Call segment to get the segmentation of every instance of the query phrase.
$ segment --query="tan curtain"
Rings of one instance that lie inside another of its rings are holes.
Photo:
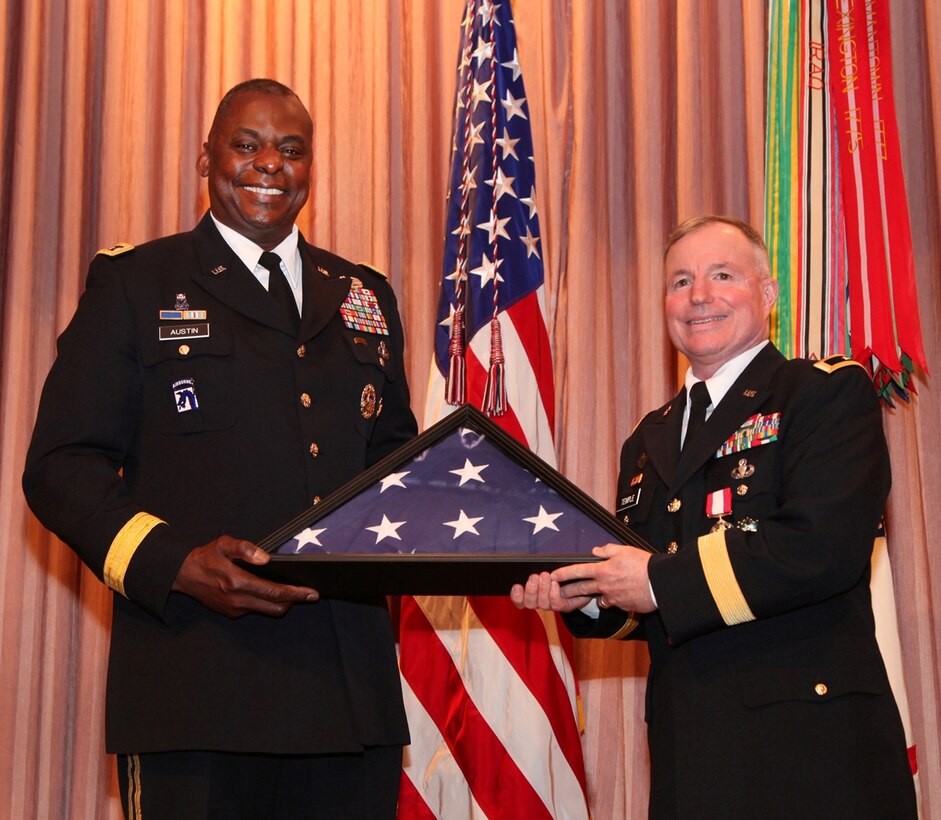
[[[442,246],[454,73],[462,0],[217,0],[0,0],[2,144],[0,171],[0,351],[0,817],[118,817],[113,761],[103,754],[103,686],[110,617],[110,593],[28,514],[18,483],[41,385],[54,355],[54,341],[73,311],[94,250],[121,240],[135,243],[192,226],[206,207],[205,190],[193,167],[215,104],[229,86],[251,76],[270,75],[296,88],[315,121],[316,179],[300,227],[314,243],[387,270],[400,298],[408,339],[408,367],[417,409],[424,400]],[[558,395],[558,443],[562,471],[607,506],[612,500],[619,445],[644,411],[664,401],[675,389],[679,370],[661,325],[660,254],[664,235],[676,221],[701,211],[728,212],[762,225],[765,3],[749,0],[514,0],[514,11],[535,143],[537,184]],[[915,401],[886,415],[896,479],[890,502],[890,541],[906,675],[919,754],[924,817],[941,815],[941,687],[941,535],[941,398],[934,378],[921,379]],[[896,90],[929,365],[941,370],[941,181],[941,7],[932,0],[892,3]],[[635,643],[582,642],[577,653],[587,724],[584,745],[596,818],[645,817],[648,775],[642,712],[646,651]]]

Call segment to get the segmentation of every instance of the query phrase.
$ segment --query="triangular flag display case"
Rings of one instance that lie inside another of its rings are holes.
[[[639,537],[568,480],[504,432],[476,409],[466,404],[258,544],[272,555],[269,565],[249,569],[270,579],[313,587],[326,597],[354,598],[379,594],[507,595],[512,584],[524,581],[530,574],[568,564],[595,561],[590,548],[609,542],[647,547]]]

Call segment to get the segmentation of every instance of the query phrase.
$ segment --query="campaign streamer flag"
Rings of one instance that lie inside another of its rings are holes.
[[[847,354],[868,368],[883,399],[891,405],[893,397],[907,401],[916,365],[927,372],[918,308],[911,234],[894,103],[888,0],[772,0],[770,14],[766,164],[765,236],[780,292],[771,337],[787,356]]]
[[[769,33],[765,232],[773,274],[779,284],[779,300],[772,322],[772,339],[786,355],[825,357],[838,353],[851,356],[869,369],[879,393],[890,406],[894,397],[908,400],[915,363],[927,371],[919,321],[909,220],[894,107],[888,0],[771,0]],[[873,545],[871,592],[877,637],[904,726],[913,776],[917,776],[917,760],[902,666],[894,597],[886,538],[880,535]]]
[[[545,319],[544,282],[529,114],[509,1],[467,0],[461,28],[444,260],[433,363],[424,423],[429,426],[465,401],[485,411],[501,427],[554,467],[554,391],[551,354]],[[400,818],[489,818],[589,818],[570,637],[553,614],[515,610],[506,592],[506,597],[406,597],[401,600],[399,631],[400,667],[412,741],[406,751],[399,808]]]

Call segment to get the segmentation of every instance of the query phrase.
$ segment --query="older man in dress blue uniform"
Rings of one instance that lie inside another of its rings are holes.
[[[875,637],[869,590],[871,551],[891,482],[879,403],[864,368],[839,356],[825,361],[786,360],[768,340],[768,318],[778,294],[762,239],[749,225],[727,217],[698,217],[679,226],[670,237],[665,255],[667,329],[674,344],[690,361],[684,387],[672,401],[645,416],[622,447],[616,514],[655,547],[653,553],[611,543],[593,551],[604,560],[534,576],[510,592],[516,605],[564,611],[569,628],[579,637],[647,639],[651,659],[646,704],[651,767],[650,817],[735,820],[817,818],[915,818],[914,792],[901,723]]]

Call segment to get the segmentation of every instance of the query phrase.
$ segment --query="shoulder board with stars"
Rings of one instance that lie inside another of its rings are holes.
[[[364,262],[360,262],[356,264],[361,267],[371,271],[376,274],[382,278],[387,280],[388,278],[387,274],[375,267],[368,263]]]
[[[862,367],[864,366],[859,362],[841,355],[834,355],[818,361],[814,363],[814,367],[828,374],[830,374],[842,368],[855,366]]]
[[[121,242],[106,248],[99,249],[96,255],[99,254],[110,256],[117,256],[133,250],[135,246],[128,243]]]

